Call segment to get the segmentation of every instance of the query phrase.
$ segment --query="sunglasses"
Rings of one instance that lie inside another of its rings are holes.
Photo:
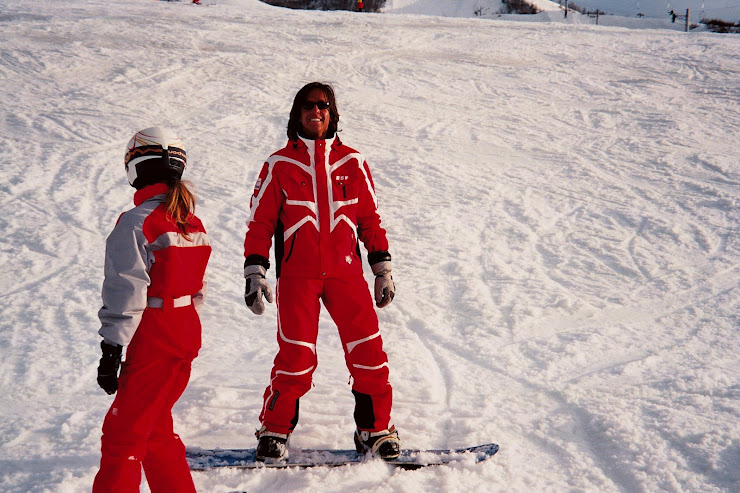
[[[325,110],[330,108],[330,103],[325,101],[307,101],[302,104],[302,109],[307,111],[312,110],[314,106],[321,110]]]

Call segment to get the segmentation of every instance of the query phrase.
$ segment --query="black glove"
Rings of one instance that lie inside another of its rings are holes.
[[[112,395],[118,390],[118,373],[121,362],[122,346],[118,345],[108,345],[105,341],[101,341],[102,356],[99,363],[97,381],[99,385],[107,394]]]

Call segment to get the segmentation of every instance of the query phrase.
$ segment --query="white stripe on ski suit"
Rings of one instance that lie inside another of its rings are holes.
[[[351,353],[356,346],[380,336],[380,332],[379,331],[374,334],[365,338],[355,341],[351,342],[346,345],[348,353]]]
[[[152,250],[159,250],[167,248],[171,246],[182,247],[193,247],[209,245],[207,234],[202,232],[194,232],[190,234],[188,239],[176,232],[167,232],[159,236],[156,240],[151,243]]]
[[[353,364],[353,367],[361,369],[370,370],[376,370],[380,369],[384,367],[388,367],[388,363],[387,362],[378,366],[372,367],[363,365]]]
[[[365,338],[355,341],[346,344],[347,352],[350,353],[359,345],[363,343],[374,339],[380,336],[380,332],[379,331],[374,334]],[[356,364],[353,363],[353,367],[360,369],[371,370],[377,370],[388,366],[387,362],[377,366],[368,366]]]

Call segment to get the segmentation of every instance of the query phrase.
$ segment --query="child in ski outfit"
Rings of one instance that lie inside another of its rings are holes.
[[[354,439],[358,453],[370,452],[385,459],[393,459],[400,454],[400,442],[396,430],[390,423],[392,396],[387,359],[378,326],[378,320],[363,272],[359,246],[361,240],[369,252],[368,260],[375,275],[375,299],[378,307],[385,307],[393,298],[395,289],[391,276],[391,261],[385,231],[382,227],[370,171],[362,155],[342,143],[336,134],[339,116],[332,87],[318,82],[305,85],[295,96],[288,125],[288,144],[269,158],[262,168],[251,201],[251,214],[245,239],[245,302],[256,315],[264,312],[263,296],[272,303],[272,291],[265,278],[272,239],[274,234],[277,281],[276,290],[278,343],[279,348],[265,393],[256,453],[256,460],[284,460],[287,456],[287,440],[298,422],[299,400],[310,388],[313,373],[317,365],[316,346],[321,301],[338,327],[347,365],[353,380],[352,390],[356,403],[354,416],[357,427]]]
[[[134,208],[122,214],[106,243],[105,276],[102,293],[103,307],[99,310],[102,356],[98,370],[98,384],[109,394],[117,394],[104,420],[100,468],[93,485],[93,493],[138,492],[143,468],[152,493],[195,492],[185,454],[185,447],[173,430],[172,407],[187,386],[192,362],[201,347],[201,327],[197,309],[203,301],[206,286],[205,273],[211,250],[206,232],[200,220],[194,214],[194,196],[185,183],[180,180],[186,161],[185,151],[176,134],[154,126],[139,132],[129,142],[125,162],[129,183],[137,189],[134,196]],[[127,346],[126,357],[118,377],[123,345]]]

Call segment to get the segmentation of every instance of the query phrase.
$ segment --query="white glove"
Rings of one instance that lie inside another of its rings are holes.
[[[395,293],[395,286],[391,274],[391,261],[381,261],[371,266],[371,268],[376,277],[375,280],[374,292],[376,304],[377,307],[382,308],[390,304],[394,297]]]
[[[244,273],[246,280],[245,297],[245,302],[251,311],[257,315],[262,315],[265,310],[265,306],[262,297],[264,297],[269,303],[273,303],[273,298],[272,291],[269,284],[265,279],[266,269],[260,265],[249,265],[245,267]]]

